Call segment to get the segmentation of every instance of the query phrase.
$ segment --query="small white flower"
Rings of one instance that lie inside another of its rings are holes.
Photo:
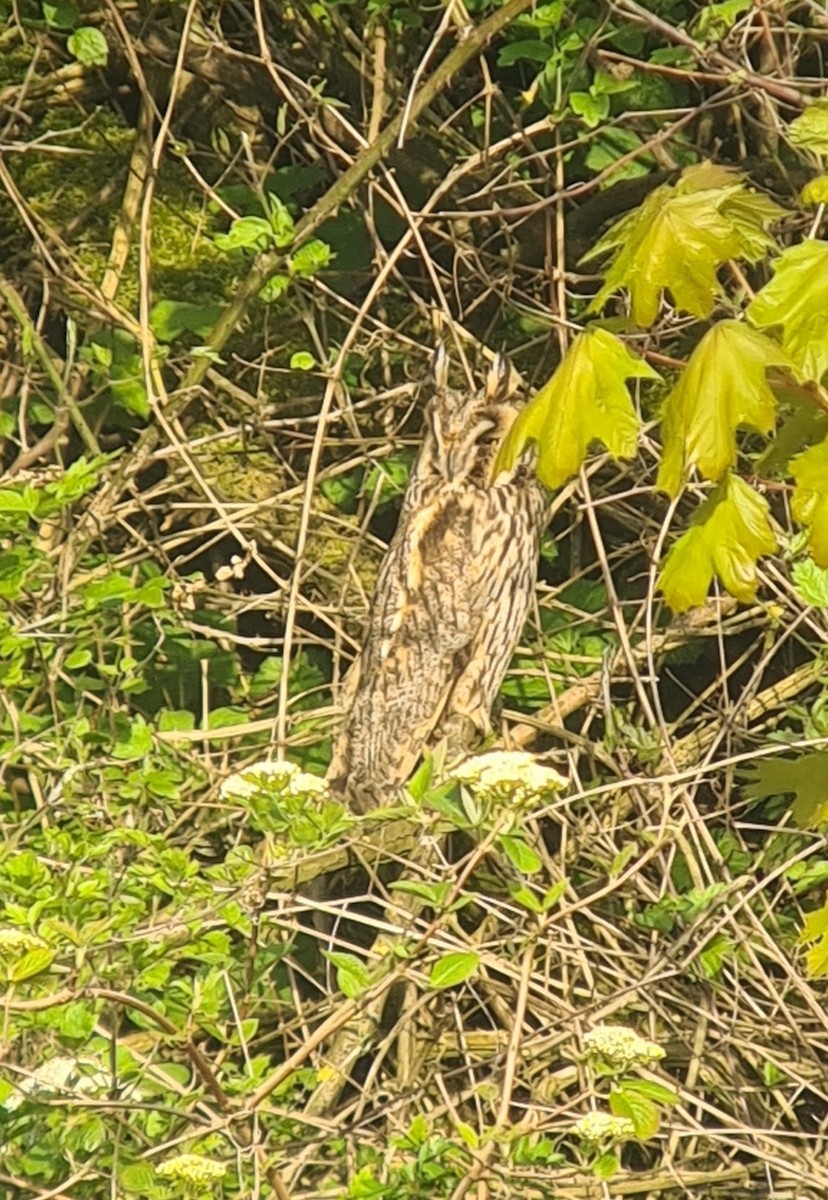
[[[0,928],[0,954],[14,958],[19,958],[33,950],[47,948],[47,943],[37,935],[27,930],[15,927],[7,926]]]
[[[220,1180],[225,1176],[227,1169],[225,1164],[197,1154],[182,1154],[162,1162],[155,1168],[157,1174],[163,1178],[180,1181],[195,1186],[204,1187]]]
[[[521,799],[541,797],[564,786],[567,780],[551,767],[540,765],[530,753],[522,751],[491,751],[469,759],[454,770],[453,777],[475,790],[506,796],[515,796]]]
[[[577,1121],[573,1127],[573,1131],[585,1141],[598,1145],[608,1142],[628,1139],[635,1136],[635,1128],[633,1123],[630,1119],[623,1117],[617,1117],[607,1112],[591,1112]]]
[[[224,799],[244,799],[262,790],[270,779],[277,780],[290,795],[320,796],[327,793],[327,784],[319,777],[300,770],[296,764],[283,760],[260,760],[231,775],[220,786],[220,796]]]
[[[584,1046],[588,1057],[594,1061],[599,1062],[613,1070],[625,1070],[634,1065],[649,1065],[662,1059],[666,1052],[656,1044],[641,1037],[630,1028],[622,1026],[601,1025],[595,1027],[584,1035]]]

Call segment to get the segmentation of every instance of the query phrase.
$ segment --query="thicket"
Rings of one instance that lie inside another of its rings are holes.
[[[0,1194],[16,1197],[341,1197],[825,1195],[827,903],[828,351],[826,16],[820,4],[782,0],[449,3],[148,3],[0,0],[0,965]],[[500,452],[504,463],[531,437],[551,500],[534,611],[502,691],[501,734],[527,755],[451,774],[437,756],[414,779],[410,806],[357,820],[323,790],[339,696],[419,438],[430,356],[439,339],[470,387],[495,351],[507,350],[531,400]],[[373,903],[354,910],[355,872]]]

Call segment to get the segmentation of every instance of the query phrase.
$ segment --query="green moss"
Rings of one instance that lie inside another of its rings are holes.
[[[247,504],[267,501],[255,515],[255,536],[265,547],[268,543],[295,548],[302,517],[303,497],[282,498],[286,482],[269,449],[229,437],[192,449],[200,468],[224,498],[232,503]],[[379,566],[380,553],[364,539],[359,539],[360,517],[343,512],[317,492],[311,518],[305,557],[318,568],[309,582],[312,592],[330,602],[340,603],[342,590],[345,585],[348,605],[357,604],[363,591],[372,593]],[[195,438],[209,433],[208,426],[193,427],[190,434]]]
[[[83,274],[99,285],[107,265],[114,230],[120,211],[135,135],[117,114],[102,108],[79,128],[75,110],[58,106],[47,112],[34,132],[39,138],[48,133],[61,135],[50,142],[72,153],[28,153],[17,159],[16,182],[34,213],[52,228],[60,232],[83,212],[83,223],[70,240]],[[238,270],[211,242],[212,222],[201,193],[197,191],[184,167],[174,159],[167,159],[158,179],[153,207],[152,236],[153,289],[155,298],[222,302],[226,297]],[[139,295],[138,251],[135,233],[122,279],[117,302],[135,312]],[[30,238],[19,218],[13,217],[12,240],[21,250]],[[121,181],[107,201],[95,204],[95,199],[112,180]]]

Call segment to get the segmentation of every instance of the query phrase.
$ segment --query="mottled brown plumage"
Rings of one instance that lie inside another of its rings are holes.
[[[545,499],[532,466],[524,457],[513,470],[491,480],[494,455],[517,410],[508,402],[510,369],[504,359],[496,360],[480,393],[470,396],[447,387],[445,358],[439,350],[435,362],[436,391],[426,410],[426,433],[405,494],[397,530],[381,567],[361,651],[346,679],[346,720],[335,746],[328,778],[358,812],[392,801],[411,774],[424,747],[445,735],[455,742],[467,740],[469,732],[488,730],[492,706],[520,634],[534,586]]]

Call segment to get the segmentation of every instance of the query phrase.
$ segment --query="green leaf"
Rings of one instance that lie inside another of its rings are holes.
[[[587,311],[599,311],[607,299],[621,287],[629,291],[633,318],[640,326],[649,326],[656,320],[662,290],[669,291],[676,307],[699,317],[708,316],[720,291],[716,273],[723,262],[739,256],[755,262],[775,245],[766,228],[783,213],[781,209],[763,196],[748,190],[735,172],[706,163],[686,169],[678,184],[657,187],[636,211],[619,220],[582,260],[586,261],[613,250],[614,257],[606,273],[604,284]]]
[[[672,1105],[679,1103],[681,1096],[672,1088],[651,1080],[636,1078],[625,1078],[618,1083],[625,1093],[635,1093],[647,1098],[659,1104]]]
[[[720,974],[725,960],[732,956],[734,949],[734,942],[724,934],[718,934],[707,943],[699,953],[699,962],[706,978],[711,980],[717,978]]]
[[[766,371],[771,366],[792,366],[788,356],[777,343],[737,321],[725,320],[714,325],[699,342],[678,382],[665,401],[662,414],[663,455],[656,486],[674,497],[681,490],[687,469],[696,466],[703,477],[716,482],[737,460],[736,429],[743,424],[768,435],[775,422],[776,400],[767,382]]]
[[[645,1140],[655,1135],[660,1127],[660,1113],[658,1107],[647,1097],[622,1085],[612,1089],[609,1099],[611,1110],[615,1116],[628,1118],[634,1124],[636,1137],[641,1140]]]
[[[75,1039],[86,1039],[93,1030],[96,1019],[94,1006],[80,1002],[74,1002],[67,1005],[61,1010],[59,1028],[60,1032],[63,1037]]]
[[[643,146],[641,138],[632,131],[619,127],[607,126],[597,132],[591,143],[585,159],[587,167],[597,173],[614,168],[607,184],[614,184],[621,180],[639,177],[650,173],[649,156],[643,153],[616,167],[618,160]]]
[[[11,982],[21,982],[45,971],[50,967],[55,957],[54,951],[47,947],[39,947],[29,951],[19,958],[8,970],[8,977]]]
[[[82,65],[90,68],[106,66],[108,59],[108,47],[105,35],[98,29],[87,25],[76,30],[67,40],[67,49]]]
[[[511,66],[520,61],[528,61],[545,65],[554,53],[554,48],[545,42],[535,39],[513,42],[502,47],[499,52],[497,62],[498,67]]]
[[[122,1168],[119,1173],[119,1184],[125,1191],[135,1193],[144,1196],[152,1196],[157,1194],[158,1184],[158,1178],[154,1169],[149,1163],[133,1163]]]
[[[337,985],[346,997],[350,999],[355,999],[362,995],[369,985],[370,977],[366,964],[356,956],[349,953],[324,951],[324,956],[337,968]]]
[[[769,1087],[773,1087],[784,1081],[787,1077],[785,1073],[776,1066],[776,1064],[770,1061],[764,1061],[762,1069],[763,1082]]]
[[[416,896],[420,898],[433,908],[439,909],[443,907],[452,891],[453,885],[449,881],[428,883],[411,880],[401,880],[394,882],[390,885],[392,891]]]
[[[150,314],[150,324],[158,340],[165,342],[172,342],[184,332],[191,332],[202,338],[207,337],[223,312],[222,306],[217,304],[200,305],[192,303],[164,299],[157,302],[153,307]]]
[[[312,370],[316,364],[314,357],[309,352],[303,351],[297,351],[292,354],[289,365],[291,370],[298,370],[305,371]]]
[[[273,245],[275,241],[273,228],[268,220],[262,217],[249,216],[233,220],[228,233],[215,235],[213,240],[218,248],[226,252],[238,250],[261,251]]]
[[[581,116],[588,128],[595,129],[608,118],[610,110],[610,102],[607,95],[597,95],[590,92],[571,92],[569,99],[571,108],[576,115]]]
[[[78,21],[78,10],[75,0],[59,0],[55,3],[44,0],[42,7],[45,21],[50,28],[62,30],[73,29]]]
[[[806,915],[799,938],[800,944],[807,944],[828,935],[828,901],[821,908]]]
[[[289,267],[291,274],[306,277],[311,277],[330,264],[332,257],[331,247],[321,240],[315,239],[305,244],[289,258]]]
[[[71,671],[80,670],[87,666],[92,660],[92,653],[88,648],[82,647],[78,647],[69,654],[64,661],[64,665],[65,669]]]
[[[131,720],[124,714],[118,713],[115,720],[116,732],[115,741],[111,750],[112,757],[120,761],[132,761],[145,758],[151,751],[153,743],[151,731],[142,717],[138,716]]]
[[[601,1155],[596,1159],[592,1166],[592,1172],[595,1177],[599,1179],[611,1179],[620,1169],[620,1160],[617,1154],[609,1152]]]
[[[493,474],[513,468],[528,441],[535,440],[539,449],[537,475],[548,487],[557,488],[579,470],[593,441],[601,441],[615,458],[630,457],[635,453],[639,424],[626,387],[627,378],[659,379],[658,374],[643,360],[636,357],[614,336],[602,329],[593,327],[576,337],[564,359],[550,379],[514,421],[499,451]]]
[[[157,711],[158,730],[163,733],[172,733],[178,731],[194,730],[196,726],[196,714],[190,712],[190,709],[182,708],[162,708]]]
[[[800,116],[791,122],[788,129],[789,138],[794,144],[821,156],[828,156],[828,99],[823,97],[810,102]]]
[[[806,953],[806,970],[810,978],[820,978],[828,975],[828,936],[824,936]]]
[[[793,515],[798,522],[809,527],[808,548],[819,568],[828,568],[828,438],[794,458],[789,466],[796,483],[791,506]]]
[[[828,368],[828,241],[806,240],[786,249],[774,263],[774,277],[758,293],[747,309],[748,319],[760,329],[779,327],[783,330],[782,344],[805,378],[819,382]]]
[[[770,525],[768,503],[738,477],[729,474],[695,515],[690,529],[678,539],[666,558],[659,585],[673,612],[682,612],[704,602],[714,575],[718,577],[726,589],[739,600],[747,603],[754,599],[757,585],[756,566],[759,556],[775,553],[777,540]]]
[[[37,511],[39,506],[39,493],[28,484],[18,488],[0,488],[0,513],[21,514],[32,517]]]
[[[804,602],[809,605],[828,608],[828,568],[819,568],[811,558],[794,563],[791,571],[792,579],[797,591]]]
[[[288,208],[280,198],[272,193],[266,195],[266,200],[274,244],[280,248],[288,247],[293,241],[295,233],[293,219]]]
[[[724,37],[743,13],[751,7],[752,0],[722,0],[718,3],[706,4],[699,14],[698,18],[693,27],[693,36],[706,41],[717,41]]]
[[[287,275],[277,274],[270,277],[259,291],[259,298],[265,303],[269,304],[275,302],[286,292],[290,285],[290,279]]]
[[[480,960],[479,955],[473,952],[455,952],[444,956],[435,962],[431,969],[429,979],[430,986],[436,989],[448,988],[463,982],[477,971]]]
[[[569,884],[568,878],[564,878],[549,887],[543,897],[542,906],[544,911],[548,911],[556,905],[557,905],[565,893]]]
[[[828,822],[828,752],[814,751],[798,755],[795,759],[770,757],[764,759],[745,771],[744,795],[751,799],[765,799],[772,796],[793,795],[792,815],[799,827],[813,829]]]
[[[497,837],[497,844],[505,853],[517,870],[524,874],[532,874],[540,870],[542,862],[534,850],[521,835],[504,834]]]
[[[135,588],[131,580],[118,572],[114,572],[102,580],[91,581],[82,588],[85,609],[89,610],[111,601],[121,601],[134,596]]]
[[[520,905],[529,911],[536,914],[541,914],[544,910],[541,900],[531,891],[524,885],[510,882],[508,886],[509,895],[514,902]]]
[[[800,202],[805,206],[819,206],[817,205],[828,203],[828,175],[820,175],[808,182],[801,190],[799,196]]]

